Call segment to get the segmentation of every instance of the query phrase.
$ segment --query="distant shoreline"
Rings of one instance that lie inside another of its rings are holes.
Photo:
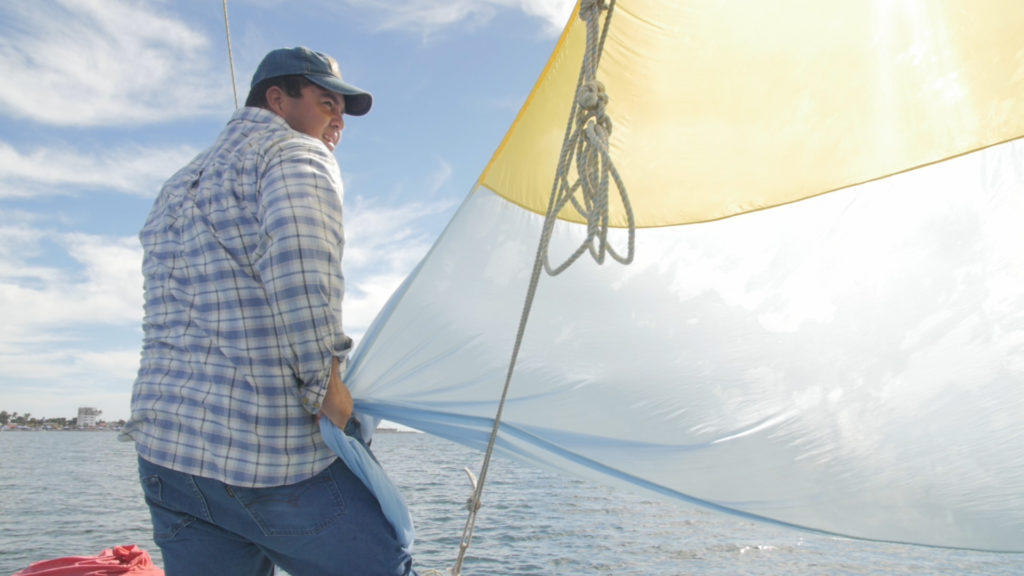
[[[0,427],[0,432],[118,432],[122,429],[119,427],[101,427],[79,428],[34,427],[22,426],[9,426]]]
[[[421,434],[422,432],[418,430],[410,429],[401,429],[386,427],[382,427],[376,429],[375,433],[380,434],[380,433],[391,434]]]
[[[79,428],[63,427],[65,428],[46,427],[12,426],[9,425],[0,427],[0,432],[119,432],[122,427],[101,427]],[[412,429],[401,429],[386,427],[376,428],[375,434],[421,434],[421,431]]]

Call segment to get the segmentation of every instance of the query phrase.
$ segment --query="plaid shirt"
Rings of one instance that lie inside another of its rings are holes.
[[[247,107],[236,112],[214,145],[173,176],[162,189],[141,232],[145,294],[144,339],[140,369],[133,389],[131,417],[123,436],[135,440],[139,456],[157,465],[239,486],[257,487],[289,484],[309,478],[330,464],[335,456],[322,440],[315,417],[325,394],[333,356],[341,359],[343,373],[351,341],[342,331],[341,306],[344,287],[341,264],[344,239],[342,223],[342,184],[336,160],[322,142],[291,129],[284,120],[268,110]]]

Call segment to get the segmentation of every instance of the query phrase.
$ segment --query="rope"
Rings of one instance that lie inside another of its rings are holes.
[[[232,86],[234,97],[235,110],[239,108],[238,101],[237,85],[235,75],[235,69],[233,59],[228,16],[227,0],[222,0],[227,48],[231,75]]]
[[[560,157],[542,233],[544,269],[552,276],[558,275],[576,261],[585,251],[589,251],[598,264],[603,264],[606,253],[621,264],[628,264],[633,260],[635,241],[635,217],[623,182],[611,158],[608,147],[612,124],[605,111],[609,98],[602,83],[596,79],[596,72],[603,49],[614,7],[614,0],[606,5],[605,0],[581,0],[580,17],[587,25],[587,45]],[[559,266],[552,267],[549,260],[549,242],[557,217],[568,204],[587,221],[587,236],[577,249]],[[608,243],[609,213],[609,183],[614,183],[627,218],[628,240],[626,254],[622,255]],[[601,10],[607,10],[604,25],[599,37],[599,18]],[[570,183],[569,174],[575,156],[576,180]]]
[[[581,0],[579,16],[587,25],[587,45],[552,192],[504,385],[478,480],[474,483],[472,498],[466,503],[469,512],[460,544],[459,554],[449,576],[460,576],[464,559],[472,538],[483,489],[497,437],[508,392],[542,269],[554,276],[564,271],[588,249],[599,265],[603,263],[606,253],[624,265],[632,261],[634,248],[635,222],[625,188],[608,152],[608,138],[611,132],[611,122],[605,113],[608,97],[602,84],[596,80],[596,72],[616,0]],[[587,220],[588,237],[566,262],[553,269],[548,261],[550,239],[557,216],[566,205],[570,205]],[[608,217],[608,190],[610,181],[614,182],[627,214],[629,233],[627,254],[622,256],[607,244]],[[571,184],[568,180],[569,167],[575,155],[577,168],[577,180]],[[602,30],[599,20],[601,12],[607,10]],[[582,196],[582,201],[575,198],[578,191]]]

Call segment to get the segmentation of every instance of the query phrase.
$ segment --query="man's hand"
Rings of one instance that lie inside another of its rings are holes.
[[[325,416],[340,429],[344,430],[353,412],[353,399],[347,387],[340,378],[340,361],[334,357],[327,392],[322,403],[320,416]]]

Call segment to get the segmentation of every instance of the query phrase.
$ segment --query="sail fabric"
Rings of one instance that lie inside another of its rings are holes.
[[[541,280],[503,416],[497,449],[501,454],[598,480],[626,484],[740,513],[853,537],[992,550],[1024,551],[1024,255],[1024,144],[1018,141],[914,172],[769,210],[704,224],[637,231],[637,260],[628,267],[581,261],[560,276]],[[542,218],[480,188],[474,191],[425,261],[383,313],[372,339],[358,348],[348,379],[361,411],[483,450],[487,443],[519,319]],[[585,232],[580,224],[558,223],[553,250],[568,252]]]
[[[326,418],[321,418],[319,422],[320,431],[325,442],[331,449],[361,481],[376,498],[385,517],[395,532],[398,541],[406,552],[411,551],[415,538],[415,530],[411,514],[405,501],[398,489],[377,460],[363,443],[363,438],[350,435]],[[355,433],[362,435],[361,430]]]
[[[999,0],[951,0],[863,2],[782,1],[618,0],[615,5],[597,76],[608,92],[612,157],[626,184],[640,226],[662,226],[710,220],[786,203],[937,161],[1024,135],[1024,3]],[[585,34],[583,22],[574,16],[525,105],[480,179],[485,187],[535,212],[545,213],[584,50]],[[615,205],[610,218],[619,226],[626,222],[621,206]]]
[[[540,278],[495,445],[499,454],[568,473],[769,521],[856,538],[1024,553],[1024,225],[1024,36],[1024,4],[992,2],[667,2],[619,0],[597,76],[611,93],[612,153],[637,214],[636,257],[629,266],[582,259],[558,276]],[[381,418],[481,449],[487,446],[521,316],[543,222],[581,50],[578,24],[571,22],[536,87],[482,176],[431,251],[387,304],[357,348],[346,377],[365,427]],[[570,255],[587,235],[586,226],[567,213],[553,226],[551,261]],[[627,231],[613,229],[611,244],[625,246]]]

